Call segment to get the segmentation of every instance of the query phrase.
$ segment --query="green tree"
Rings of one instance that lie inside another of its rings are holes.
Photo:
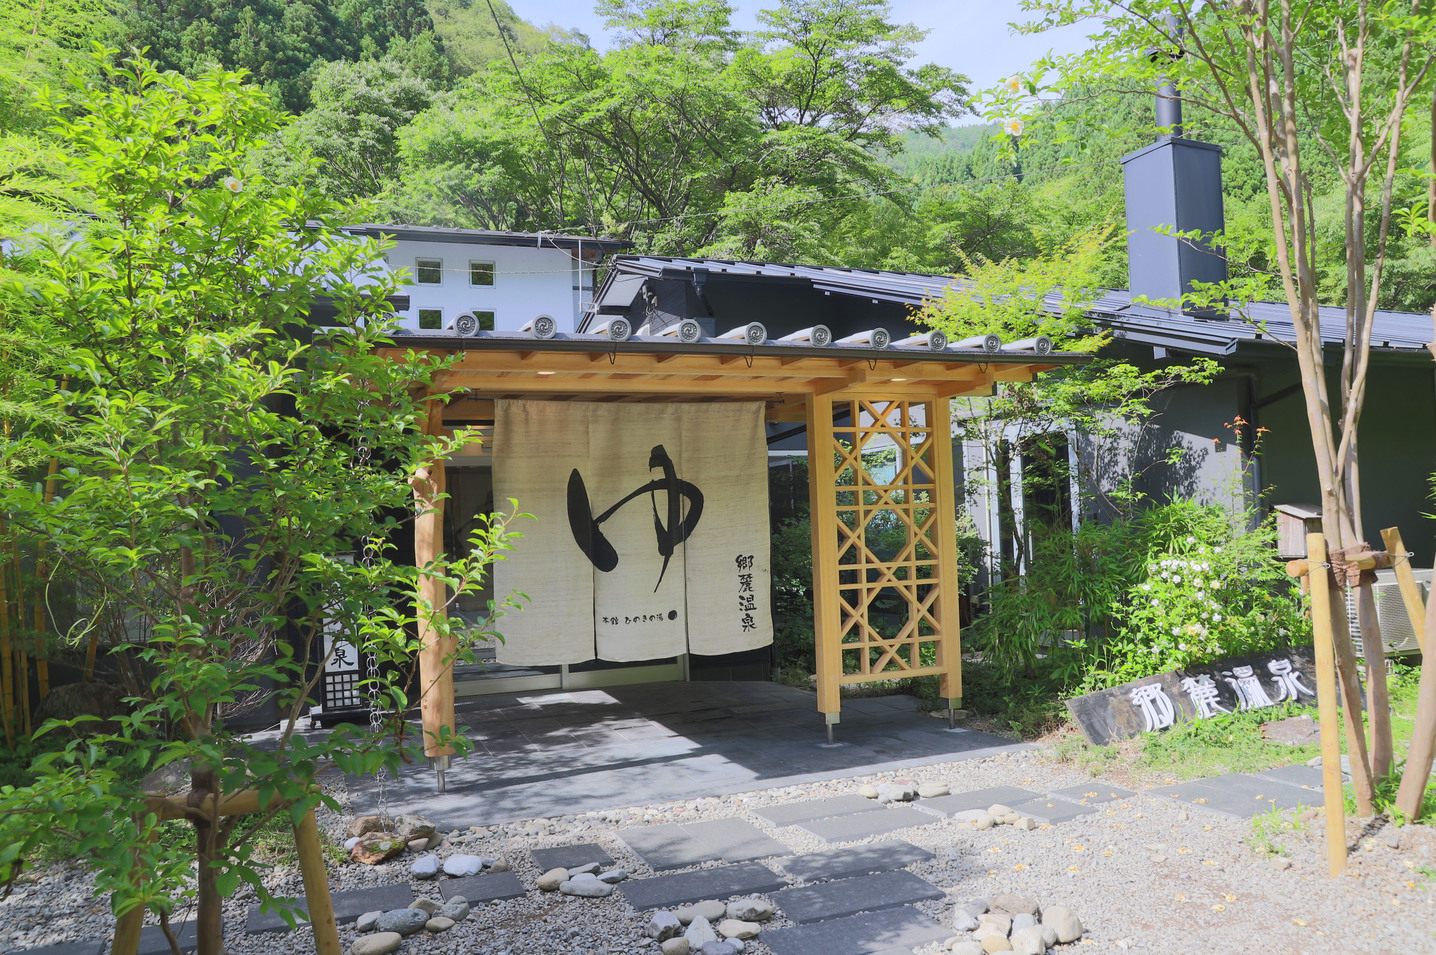
[[[34,786],[0,789],[0,880],[12,878],[35,845],[53,832],[93,859],[97,892],[111,893],[117,915],[141,905],[164,915],[186,900],[195,901],[201,955],[222,952],[220,905],[244,880],[269,899],[236,821],[207,811],[225,795],[255,789],[267,816],[286,810],[297,820],[323,798],[311,785],[326,766],[362,773],[399,765],[400,749],[364,730],[310,742],[294,731],[314,692],[328,627],[392,666],[407,668],[419,620],[444,628],[440,609],[413,598],[422,579],[441,576],[456,595],[477,584],[485,561],[508,537],[502,521],[475,537],[474,557],[416,568],[394,562],[384,542],[414,508],[408,477],[468,437],[429,438],[416,428],[437,362],[416,354],[401,362],[377,354],[393,324],[379,244],[344,236],[345,210],[303,184],[260,190],[247,157],[278,120],[262,91],[218,70],[189,80],[134,59],[46,107],[69,148],[69,175],[87,192],[94,217],[30,236],[18,252],[28,262],[17,283],[48,321],[51,374],[68,374],[70,384],[48,402],[65,428],[31,431],[4,454],[59,459],[59,493],[51,498],[27,483],[4,487],[0,509],[84,585],[91,614],[116,611],[137,641],[127,648],[146,681],[118,725],[37,760]],[[159,823],[140,792],[141,776],[168,766],[188,773],[187,806],[195,837],[188,857],[173,841],[151,842]],[[255,696],[272,700],[283,724],[276,746],[258,748],[236,733],[232,721]],[[385,709],[400,716],[410,704],[404,680],[375,686]],[[309,310],[323,296],[338,312],[331,328],[316,327]]]

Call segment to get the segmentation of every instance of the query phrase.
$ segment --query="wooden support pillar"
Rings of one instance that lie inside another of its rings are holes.
[[[435,624],[446,612],[447,586],[440,573],[420,573],[416,597],[420,607],[418,615],[420,698],[425,755],[431,758],[445,757],[455,752],[451,746],[439,742],[440,736],[452,736],[455,727],[453,665],[457,649],[455,637],[441,635]],[[419,468],[411,480],[418,514],[415,523],[415,563],[421,569],[442,560],[443,552],[444,495],[446,487],[444,461],[438,458]],[[423,433],[437,437],[443,432],[443,402],[436,399],[428,401]]]
[[[839,583],[837,549],[837,525],[836,474],[834,464],[833,400],[829,396],[810,395],[806,402],[809,464],[810,516],[812,543],[815,648],[818,708],[830,726],[840,719],[840,683],[843,671],[840,639]]]
[[[294,829],[296,846],[300,864],[305,893],[306,908],[314,935],[316,955],[341,955],[342,947],[338,935],[331,894],[324,863],[323,850],[314,811],[311,807]]]
[[[1327,555],[1325,537],[1321,532],[1307,535],[1307,549],[1311,570],[1308,576],[1313,627],[1323,778],[1323,792],[1325,808],[1327,855],[1330,876],[1340,875],[1345,870],[1347,854],[1345,835],[1343,777],[1340,761],[1340,726],[1334,641],[1331,624],[1333,611],[1330,576],[1325,566]]]
[[[931,534],[938,553],[938,571],[934,584],[939,590],[936,605],[940,636],[937,646],[938,664],[944,668],[940,676],[940,694],[948,703],[949,710],[959,709],[962,695],[959,574],[956,547],[956,508],[950,402],[947,398],[939,398],[927,404],[926,417],[932,440],[932,459],[933,503],[938,513]]]

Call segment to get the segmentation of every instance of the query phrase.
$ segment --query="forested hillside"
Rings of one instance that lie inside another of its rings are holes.
[[[1090,90],[1066,103],[1053,103],[1017,137],[971,114],[965,76],[912,58],[922,26],[899,23],[884,1],[770,0],[754,33],[735,31],[725,0],[596,0],[610,36],[602,53],[581,33],[526,21],[520,0],[94,0],[69,0],[50,31],[140,48],[165,67],[193,73],[212,65],[244,69],[293,119],[259,157],[269,182],[292,182],[316,161],[319,186],[337,198],[364,202],[366,216],[423,224],[595,233],[626,238],[640,250],[947,272],[962,271],[973,258],[1027,257],[1104,229],[1110,233],[1102,279],[1116,286],[1126,281],[1120,156],[1154,139],[1151,96]],[[1226,145],[1227,248],[1237,274],[1268,272],[1269,210],[1255,155],[1240,136],[1188,108],[1189,135]],[[1382,296],[1389,305],[1425,309],[1436,296],[1436,260],[1427,241],[1397,237]],[[1425,204],[1430,120],[1419,110],[1403,142],[1413,173],[1402,178],[1396,208]],[[1342,208],[1320,193],[1311,205],[1331,236],[1340,235]],[[1346,278],[1335,237],[1320,280],[1336,296]],[[21,35],[30,29],[23,11],[3,23]],[[66,32],[66,17],[85,25]]]

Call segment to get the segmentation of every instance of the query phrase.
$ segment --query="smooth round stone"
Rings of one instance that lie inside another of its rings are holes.
[[[382,912],[377,910],[362,914],[356,921],[355,926],[356,931],[361,934],[367,933],[373,931]]]
[[[963,940],[947,947],[947,955],[984,955],[985,951],[980,942]]]
[[[979,926],[979,922],[977,918],[969,912],[957,907],[953,914],[953,926],[955,930],[965,932],[971,932],[977,930]]]
[[[717,932],[725,939],[750,939],[756,937],[762,929],[758,923],[735,919],[725,919],[717,925]]]
[[[918,794],[917,788],[909,784],[887,784],[879,787],[879,794],[878,798],[880,802],[909,802],[916,798]]]
[[[687,939],[681,935],[661,942],[661,951],[662,955],[691,955],[691,948]]]
[[[614,889],[612,885],[601,882],[595,878],[590,877],[586,879],[581,878],[567,881],[560,884],[559,893],[573,897],[596,898],[607,897],[613,893]]]
[[[1013,934],[1024,929],[1033,928],[1038,925],[1038,921],[1036,917],[1027,913],[1019,913],[1014,915],[1012,925],[1012,932]]]
[[[982,948],[985,953],[1007,952],[1012,950],[1012,946],[1006,936],[994,933],[984,937],[982,940]]]
[[[727,918],[751,922],[763,922],[772,918],[776,912],[776,908],[772,903],[760,898],[752,897],[733,901],[727,904],[726,913]]]
[[[419,909],[406,908],[385,912],[379,917],[376,923],[378,933],[396,933],[401,936],[412,935],[422,930],[429,917],[429,913]]]
[[[343,844],[343,846],[346,852],[351,851],[360,840],[360,836],[355,836],[346,839]]]
[[[1002,894],[994,897],[991,901],[991,908],[1005,912],[1013,916],[1024,914],[1036,916],[1041,914],[1038,902],[1033,898],[1012,894]],[[1018,927],[1014,918],[1013,927]]]
[[[1020,929],[1015,929],[1009,939],[1010,944],[1015,955],[1045,955],[1047,947],[1044,943],[1041,930],[1035,927],[1027,927]]]
[[[1013,824],[1017,829],[1025,831],[1031,831],[1037,828],[1038,825],[1035,819],[1031,817],[1021,817]]]
[[[730,942],[722,941],[712,941],[704,944],[700,950],[700,955],[736,955],[740,950]]]
[[[353,942],[350,948],[351,955],[388,955],[397,951],[402,944],[402,936],[394,932],[382,932],[374,934],[361,936]]]
[[[696,903],[693,907],[697,916],[706,919],[711,923],[723,919],[726,915],[726,905],[723,901],[711,900],[707,900]]]
[[[424,837],[408,841],[406,845],[409,851],[416,854],[426,850],[429,842],[429,837]]]
[[[564,868],[555,868],[546,872],[538,878],[536,885],[540,890],[552,892],[558,890],[560,886],[568,877],[568,870]]]
[[[425,926],[426,930],[435,934],[444,932],[453,928],[456,923],[453,919],[441,915],[437,915],[428,920]]]
[[[510,863],[506,860],[501,858],[494,861],[489,868],[491,872],[496,873],[511,871]]]
[[[990,908],[989,901],[982,899],[974,899],[956,902],[956,908],[964,911],[976,918],[988,912]]]
[[[588,874],[597,874],[602,868],[601,864],[597,862],[593,862],[585,865],[569,868],[567,871],[568,877],[571,879],[579,875]]]
[[[715,942],[719,940],[708,919],[700,915],[696,915],[683,934],[689,943],[691,950],[701,951],[704,945],[710,942]]]
[[[681,906],[673,910],[674,913],[682,925],[686,926],[692,923],[698,914],[693,906],[689,905],[687,906]]]
[[[444,874],[457,878],[467,877],[479,874],[483,868],[483,859],[477,855],[457,854],[448,858],[443,865]]]
[[[861,784],[857,790],[857,794],[866,798],[873,799],[877,799],[880,795],[879,790],[876,786],[869,784]]]
[[[622,868],[616,868],[600,872],[597,877],[600,881],[609,884],[617,884],[627,879],[628,875],[627,871]]]
[[[422,879],[436,878],[440,870],[440,861],[436,855],[428,854],[421,857],[411,864],[410,871],[415,878]]]
[[[917,788],[917,793],[920,798],[934,798],[949,795],[950,791],[949,787],[944,784],[920,784]]]
[[[998,823],[1004,825],[1016,825],[1020,819],[1020,815],[1014,812],[1009,812],[997,819]]]
[[[433,899],[425,898],[418,898],[410,904],[409,908],[420,910],[431,916],[437,914],[441,908],[441,904]]]
[[[997,821],[995,816],[990,813],[982,813],[976,820],[974,824],[977,829],[982,830],[992,829],[995,826]]]
[[[1005,937],[1010,933],[1012,926],[1012,920],[1010,916],[1002,912],[993,911],[979,917],[979,928],[995,932]]]
[[[465,920],[470,915],[470,904],[464,896],[453,896],[441,908],[438,914],[457,922]]]
[[[995,817],[1001,817],[1006,815],[1012,813],[1011,809],[1001,804],[993,804],[988,808],[987,812]]]
[[[1079,919],[1066,905],[1055,905],[1047,908],[1043,914],[1042,924],[1047,926],[1056,932],[1058,942],[1064,944],[1078,940],[1082,935],[1084,930]]]

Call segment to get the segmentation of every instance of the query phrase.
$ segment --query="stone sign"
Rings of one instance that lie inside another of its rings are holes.
[[[1272,707],[1285,702],[1316,703],[1316,684],[1312,647],[1303,647],[1279,652],[1232,657],[1135,680],[1124,685],[1070,699],[1066,704],[1090,744],[1097,745],[1171,727],[1178,722],[1209,718],[1224,713]]]

